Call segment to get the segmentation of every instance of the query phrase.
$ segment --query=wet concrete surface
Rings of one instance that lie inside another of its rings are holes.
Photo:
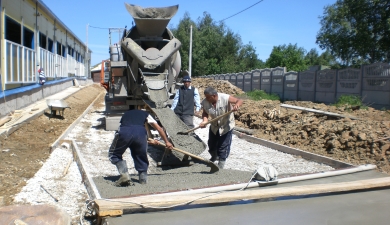
[[[179,191],[193,189],[232,184],[243,183],[248,182],[252,175],[252,173],[243,171],[223,169],[215,173],[210,173],[210,168],[203,164],[195,164],[188,167],[171,168],[169,167],[162,167],[152,168],[153,172],[148,174],[148,181],[146,185],[142,185],[138,183],[138,174],[131,175],[131,179],[134,183],[134,186],[122,187],[116,187],[115,182],[120,176],[101,177],[103,176],[93,178],[94,181],[102,198],[112,198],[130,196],[161,193],[175,191]]]
[[[363,192],[334,195],[308,198],[254,203],[249,204],[231,205],[161,212],[155,212],[124,215],[120,217],[107,219],[110,225],[118,225],[130,224],[140,224],[147,225],[156,224],[185,225],[200,224],[229,225],[237,224],[254,225],[260,224],[263,225],[301,225],[305,224],[328,225],[365,225],[369,224],[382,225],[388,225],[390,220],[390,215],[387,211],[390,204],[390,189],[386,190],[378,190]]]
[[[175,147],[190,153],[197,155],[201,154],[205,150],[206,146],[199,137],[195,135],[185,134],[186,135],[176,133],[184,131],[190,130],[189,129],[184,122],[179,119],[173,111],[169,108],[163,108],[161,109],[153,109],[154,114],[155,113],[171,139]],[[180,157],[183,155],[180,153],[174,153]]]
[[[388,211],[388,207],[390,204],[390,189],[378,189],[366,191],[343,193],[329,195],[325,194],[300,197],[282,198],[259,202],[253,201],[244,201],[227,204],[221,204],[213,206],[209,205],[199,208],[192,208],[173,210],[161,212],[155,212],[128,214],[114,218],[107,218],[106,221],[111,225],[122,225],[131,223],[138,224],[168,224],[172,225],[191,224],[213,224],[220,225],[243,224],[282,225],[286,224],[293,225],[311,224],[328,225],[364,225],[368,224],[385,225],[389,224],[390,218]],[[357,173],[326,178],[282,184],[263,188],[276,188],[280,186],[297,186],[309,184],[321,183],[344,182],[356,180],[378,178],[388,176],[376,171],[367,171]]]

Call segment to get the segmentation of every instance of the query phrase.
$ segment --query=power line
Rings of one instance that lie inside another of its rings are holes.
[[[233,17],[243,12],[256,5],[263,1],[264,0],[261,0],[248,7],[243,10],[242,10],[239,12],[233,15],[219,21],[221,22],[228,19]]]
[[[109,29],[111,28],[107,28],[97,27],[89,25],[89,27],[99,29]]]
[[[126,28],[117,28],[111,27],[111,28],[97,27],[89,25],[89,27],[99,29],[114,30],[123,30]]]

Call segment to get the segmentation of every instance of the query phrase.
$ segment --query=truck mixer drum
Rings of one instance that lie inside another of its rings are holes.
[[[110,54],[114,54],[108,66],[110,72],[108,80],[109,84],[108,93],[105,98],[106,108],[106,130],[117,130],[119,126],[119,122],[124,112],[130,109],[142,108],[147,104],[151,111],[155,114],[169,136],[174,146],[194,155],[198,155],[202,153],[206,146],[200,138],[190,136],[182,137],[175,134],[180,130],[187,130],[188,128],[176,115],[171,109],[165,107],[171,104],[178,88],[177,77],[181,69],[181,59],[179,50],[181,46],[181,42],[175,38],[172,32],[167,27],[168,23],[178,10],[178,5],[168,7],[154,8],[143,8],[138,6],[125,3],[126,8],[134,20],[135,24],[128,30],[124,30],[117,45],[112,46]],[[182,153],[174,151],[171,162],[186,156]],[[123,57],[118,57],[119,50]]]
[[[108,68],[109,72],[107,94],[105,99],[106,105],[106,130],[116,130],[119,126],[120,118],[124,111],[142,106],[147,102],[152,108],[163,108],[172,103],[176,90],[176,85],[177,77],[181,69],[181,58],[179,50],[181,46],[181,42],[175,38],[173,34],[167,27],[170,20],[177,12],[178,6],[142,8],[142,7],[125,3],[125,7],[134,20],[135,24],[129,30],[123,29],[119,42],[111,45],[111,32],[120,30],[113,28],[110,32],[110,53],[112,56],[109,65],[102,64],[104,70]]]

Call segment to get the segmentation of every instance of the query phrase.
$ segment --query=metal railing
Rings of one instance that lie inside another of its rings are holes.
[[[86,71],[84,63],[77,62],[77,60],[68,54],[66,58],[42,48],[38,47],[39,55],[39,62],[36,58],[36,51],[27,47],[21,45],[5,39],[5,45],[4,54],[5,58],[4,73],[4,84],[33,84],[38,82],[38,69],[37,65],[44,69],[45,75],[49,80],[59,79],[74,76],[86,76],[85,71]]]
[[[35,50],[31,49],[8,40],[4,40],[5,42],[5,67],[4,65],[5,71],[5,84],[31,83],[36,83],[37,81],[36,71],[35,64],[36,66]]]

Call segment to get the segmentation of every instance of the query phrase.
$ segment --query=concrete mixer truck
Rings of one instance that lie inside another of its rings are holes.
[[[135,108],[146,104],[153,108],[163,108],[169,106],[176,91],[176,81],[181,68],[181,60],[179,49],[181,46],[181,42],[173,36],[172,32],[167,27],[168,23],[178,10],[178,5],[168,7],[154,8],[143,8],[138,6],[125,3],[126,8],[134,20],[135,24],[128,30],[124,30],[118,43],[110,45],[110,60],[103,63],[102,71],[105,71],[105,79],[107,94],[105,98],[106,110],[106,130],[115,130],[118,128],[120,119],[124,111]]]

